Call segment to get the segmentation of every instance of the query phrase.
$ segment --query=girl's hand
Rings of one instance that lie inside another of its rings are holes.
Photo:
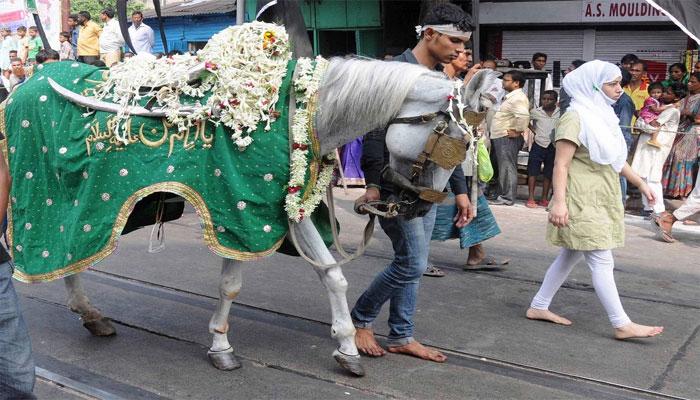
[[[657,199],[655,197],[653,193],[647,183],[643,182],[638,188],[641,194],[647,198],[649,205],[654,205]]]
[[[550,223],[557,227],[562,228],[568,225],[569,219],[568,209],[565,202],[561,201],[553,201],[550,205],[550,209],[548,218]]]

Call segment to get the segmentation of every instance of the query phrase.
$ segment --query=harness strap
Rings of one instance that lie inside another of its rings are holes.
[[[350,262],[363,255],[367,245],[370,241],[374,231],[375,219],[375,215],[370,215],[369,220],[364,229],[363,236],[354,254],[351,255],[346,252],[339,240],[339,236],[338,231],[335,213],[335,209],[332,192],[330,186],[327,190],[327,199],[329,211],[329,216],[333,238],[335,248],[343,258],[341,261],[331,264],[323,264],[313,259],[306,254],[300,246],[296,234],[296,225],[293,221],[289,220],[289,238],[300,256],[306,261],[316,267],[327,269],[332,267],[341,266]]]
[[[436,112],[410,117],[399,117],[395,118],[389,122],[389,125],[397,123],[404,124],[417,124],[429,122],[433,120],[437,117],[441,115],[448,115],[448,113],[441,110]]]

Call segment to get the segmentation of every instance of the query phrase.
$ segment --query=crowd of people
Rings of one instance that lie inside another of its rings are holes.
[[[94,22],[89,12],[85,11],[70,15],[67,20],[69,31],[60,32],[59,39],[60,46],[57,50],[45,49],[36,26],[18,26],[13,34],[11,29],[6,27],[0,28],[0,69],[2,77],[2,86],[10,93],[15,87],[25,81],[32,73],[34,66],[49,61],[73,60],[101,67],[110,67],[126,58],[133,56],[132,52],[124,51],[126,45],[113,9],[105,8],[99,14],[100,23]],[[135,10],[131,16],[131,25],[128,30],[134,50],[139,54],[145,53],[153,54],[154,38],[154,30],[143,22],[143,13]]]
[[[552,89],[551,76],[530,83],[520,69],[506,70],[487,93],[493,104],[481,130],[491,149],[491,157],[497,177],[489,189],[483,181],[477,190],[477,204],[472,204],[471,182],[480,175],[472,168],[457,166],[449,179],[450,205],[432,205],[424,216],[412,217],[379,218],[382,228],[392,242],[393,258],[356,301],[351,314],[355,326],[357,348],[364,354],[377,357],[389,352],[406,354],[437,362],[447,360],[443,352],[424,346],[414,338],[414,319],[421,275],[444,276],[444,272],[429,262],[430,241],[459,238],[461,249],[467,249],[465,269],[507,264],[508,260],[497,260],[487,255],[482,242],[501,233],[484,194],[487,190],[493,205],[511,206],[517,201],[519,153],[528,149],[528,206],[549,208],[548,242],[562,249],[544,277],[524,316],[570,326],[569,320],[548,310],[553,298],[577,262],[584,259],[591,271],[594,288],[606,311],[617,339],[652,337],[661,333],[664,327],[635,324],[625,313],[615,284],[612,249],[624,246],[624,207],[628,182],[637,187],[664,240],[672,241],[671,228],[676,221],[686,220],[700,210],[700,190],[695,177],[700,146],[700,62],[690,74],[682,63],[672,64],[667,79],[659,83],[649,82],[644,61],[629,53],[623,57],[619,67],[608,62],[575,60],[569,68],[559,92]],[[3,83],[7,80],[11,89],[26,79],[25,67],[66,58],[109,67],[122,59],[124,42],[110,9],[99,14],[104,26],[94,23],[86,11],[71,16],[71,31],[61,33],[61,52],[43,49],[35,27],[17,29],[16,38],[3,29],[2,53]],[[487,59],[470,66],[472,54],[465,47],[471,38],[472,22],[460,7],[442,2],[429,10],[421,24],[417,45],[392,59],[444,72],[449,78],[468,83],[481,68],[498,69],[497,60]],[[382,178],[382,171],[389,162],[384,129],[365,135],[361,165],[367,188],[357,203],[389,199],[395,189]],[[0,288],[1,304],[14,309],[13,343],[28,342],[27,330],[16,310],[17,299],[11,284],[9,256],[0,248]],[[142,22],[142,13],[134,12],[129,33],[137,52],[152,52],[153,31]],[[32,391],[31,358],[27,352],[13,356],[17,369],[14,379],[26,383],[17,390]],[[390,303],[388,324],[390,329],[385,348],[375,339],[373,326],[385,303]],[[0,217],[5,213],[10,182],[6,164],[0,153]],[[665,212],[663,196],[682,198],[686,203],[672,214]],[[548,55],[536,52],[532,59],[533,69],[544,71]],[[543,188],[538,202],[535,189],[539,176],[543,175]],[[524,89],[532,83],[535,97],[529,98]],[[640,133],[638,141],[633,140],[633,133]]]

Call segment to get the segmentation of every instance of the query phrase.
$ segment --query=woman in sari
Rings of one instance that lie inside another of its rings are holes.
[[[676,137],[671,153],[664,167],[664,176],[662,182],[666,196],[674,198],[686,198],[693,189],[694,179],[694,170],[697,165],[698,156],[700,149],[700,73],[694,71],[688,82],[689,96],[680,102],[681,122],[678,129],[679,133]]]

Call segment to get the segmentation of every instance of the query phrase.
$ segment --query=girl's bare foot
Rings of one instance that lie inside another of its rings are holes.
[[[376,340],[372,329],[362,328],[356,328],[355,342],[357,347],[360,352],[369,356],[374,357],[380,357],[385,355],[386,351],[380,346]]]
[[[630,321],[630,323],[619,328],[615,328],[615,338],[619,340],[634,338],[644,338],[657,336],[663,332],[665,328],[658,326],[647,326],[634,323]]]
[[[427,348],[417,341],[413,341],[405,345],[392,347],[388,347],[388,351],[393,353],[397,353],[410,355],[419,358],[440,363],[444,362],[447,358],[444,354],[436,350]]]
[[[552,312],[548,310],[544,310],[529,308],[526,313],[526,318],[534,320],[542,320],[568,326],[572,324],[571,321]]]

